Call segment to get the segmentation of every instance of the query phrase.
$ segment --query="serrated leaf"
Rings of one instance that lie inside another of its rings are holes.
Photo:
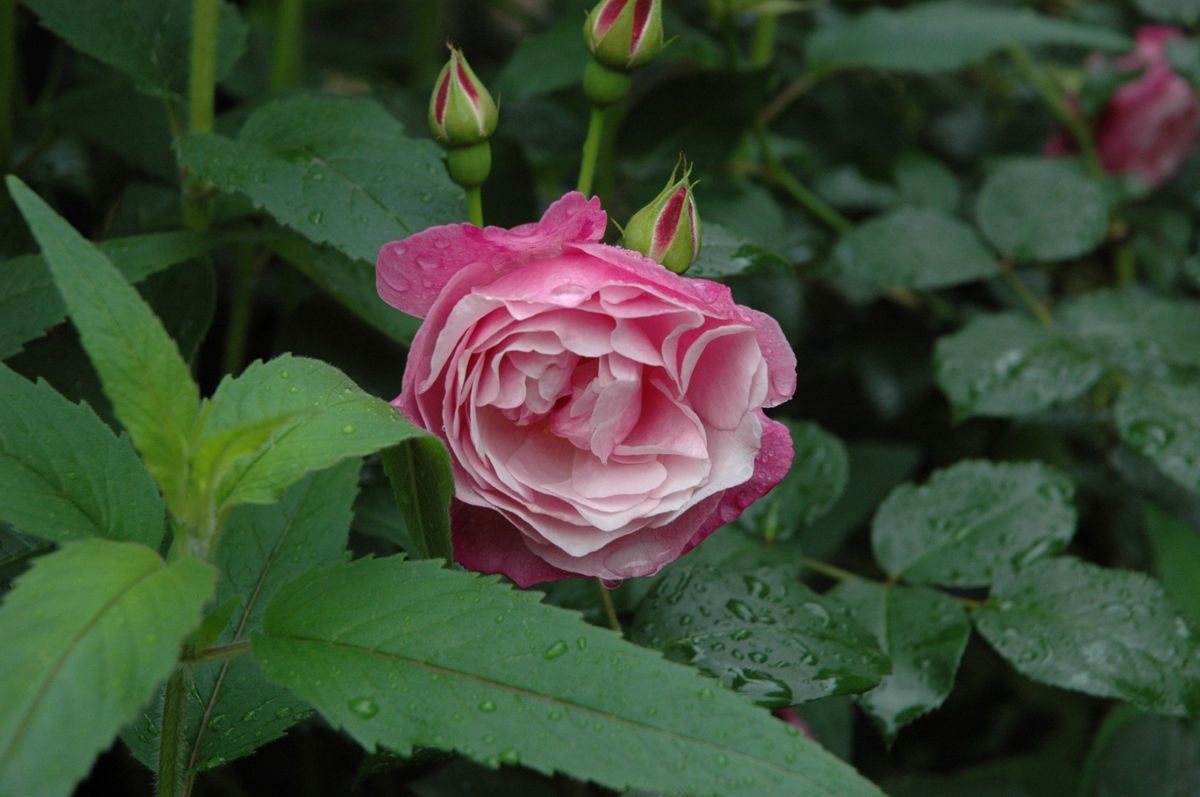
[[[976,206],[976,216],[984,235],[1005,255],[1020,261],[1056,261],[1081,256],[1098,247],[1107,235],[1109,219],[1109,201],[1103,185],[1085,174],[1073,162],[1061,159],[1012,159],[991,172],[981,189]]]
[[[328,243],[350,257],[373,264],[383,244],[435,225],[464,220],[463,192],[446,175],[441,153],[435,142],[406,137],[403,126],[372,99],[296,96],[266,103],[248,119],[235,141],[218,135],[187,135],[177,145],[181,164],[201,180],[211,181],[224,191],[240,192],[280,222],[316,243]]]
[[[869,633],[856,622],[842,604],[824,598],[797,580],[794,567],[766,567],[742,573],[703,564],[673,568],[639,605],[635,638],[641,643],[661,649],[667,656],[693,665],[719,678],[726,685],[767,707],[783,707],[831,695],[866,691],[876,685],[891,666]]]
[[[143,299],[95,246],[89,243],[16,177],[7,177],[8,188],[40,246],[54,280],[118,419],[129,433],[146,466],[164,492],[170,506],[180,503],[188,440],[199,404],[199,390],[173,341]]]
[[[1195,577],[1200,570],[1200,529],[1148,503],[1144,510],[1144,522],[1153,553],[1156,575],[1170,596],[1194,625],[1200,626],[1200,581]]]
[[[710,279],[728,278],[757,268],[780,267],[790,269],[790,264],[779,255],[758,246],[729,228],[716,223],[704,222],[702,229],[702,244],[699,256],[688,270],[688,276]]]
[[[971,228],[959,220],[937,209],[904,207],[867,221],[840,239],[834,251],[832,265],[839,274],[881,285],[926,289],[943,288],[987,278],[997,274],[997,264]]]
[[[1114,410],[1116,426],[1122,442],[1154,463],[1161,472],[1177,483],[1194,492],[1200,492],[1200,384],[1134,383],[1121,392]]]
[[[747,508],[739,518],[739,525],[756,530],[768,541],[791,539],[797,530],[809,525],[829,511],[845,490],[849,475],[849,460],[845,447],[839,439],[815,423],[783,419],[783,423],[788,427],[794,449],[793,465],[785,478],[764,497]]]
[[[855,619],[873,634],[883,653],[891,659],[892,668],[876,688],[859,696],[856,701],[866,711],[889,744],[894,741],[902,727],[940,706],[952,691],[956,673],[970,633],[970,623],[964,611],[947,595],[927,588],[897,586],[889,588],[875,582],[853,581],[840,584],[828,594],[849,607]]]
[[[1015,417],[1035,413],[1074,399],[1085,393],[1103,374],[1104,364],[1069,337],[1054,329],[1048,329],[1023,316],[1006,314],[975,317],[957,333],[939,339],[935,348],[934,365],[938,385],[946,393],[958,417],[978,416]]]
[[[64,319],[66,310],[43,257],[39,255],[27,255],[0,262],[0,360],[21,351],[24,345]],[[130,283],[137,283],[151,275],[208,251],[228,241],[227,236],[182,232],[149,234],[105,241],[97,246]]]
[[[1123,35],[1100,28],[1034,14],[1027,10],[971,5],[960,2],[935,2],[916,5],[901,10],[873,9],[843,24],[821,28],[811,37],[808,47],[811,70],[818,72],[839,68],[864,68],[924,72],[956,70],[983,60],[998,50],[1013,44],[1022,44],[1030,47],[1049,44],[1123,52],[1130,50],[1133,44]]]
[[[78,49],[130,75],[139,90],[154,96],[179,99],[187,90],[192,18],[190,0],[132,0],[80,3],[76,0],[25,0],[24,4],[37,14],[41,23]],[[243,51],[247,31],[235,5],[221,1],[217,49],[216,75],[219,79],[229,73]]]
[[[440,439],[430,434],[420,434],[382,451],[381,460],[386,474],[392,486],[396,507],[404,518],[404,525],[412,545],[414,558],[439,558],[448,563],[453,561],[449,508],[454,494],[454,481],[450,456]]]
[[[1136,376],[1162,379],[1178,368],[1200,369],[1200,303],[1157,296],[1141,291],[1101,290],[1066,301],[1056,311],[1057,325],[1081,341],[1094,355],[1110,365]]]
[[[151,550],[141,545],[98,540],[65,543],[58,551],[41,558],[20,578],[0,609],[0,638],[5,639],[5,655],[0,658],[0,794],[65,796],[86,773],[94,757],[107,746],[121,725],[131,718],[173,668],[182,638],[200,621],[200,610],[212,593],[215,571],[210,564],[186,558],[167,565]]]
[[[85,405],[72,403],[44,382],[31,383],[0,363],[0,519],[31,535],[58,542],[89,537],[138,542],[155,549],[163,536],[163,503],[155,486],[126,438],[119,438]]]
[[[221,447],[242,445],[236,442],[243,434],[248,443],[229,458],[207,460],[217,464],[204,476],[213,487],[214,504],[222,511],[240,503],[267,503],[306,473],[328,467],[348,457],[370,454],[421,433],[387,403],[364,392],[338,369],[318,360],[284,355],[264,363],[255,361],[238,377],[226,377],[206,403],[196,448],[205,452],[208,441],[222,441]]]
[[[220,647],[244,641],[261,628],[265,608],[280,586],[301,575],[345,559],[347,540],[361,460],[352,460],[304,478],[285,492],[277,504],[241,507],[230,516],[214,561],[220,572],[215,602],[233,601],[233,618],[211,644]],[[193,761],[201,771],[249,754],[260,746],[280,736],[312,710],[309,706],[279,685],[267,680],[252,657],[243,657],[192,665],[193,680],[184,721],[185,761]],[[156,766],[161,729],[159,716],[143,713],[123,737],[136,757],[150,768]]]
[[[1026,676],[1041,682],[1093,695],[1122,699],[1144,710],[1173,715],[1193,714],[1200,710],[1200,653],[1195,636],[1157,581],[1143,574],[1104,568],[1066,557],[1044,561],[996,582],[988,602],[972,614],[975,626],[996,650]]]
[[[965,461],[936,472],[924,485],[906,484],[895,489],[881,505],[872,523],[872,546],[878,564],[893,577],[916,582],[965,587],[982,586],[1062,550],[1075,533],[1076,515],[1073,503],[1074,487],[1067,475],[1042,463],[996,463],[984,461]]]
[[[959,208],[959,185],[954,173],[940,161],[923,154],[915,152],[908,152],[901,156],[895,165],[894,178],[899,188],[901,200],[908,205],[931,207],[952,214]]]
[[[1148,17],[1166,22],[1171,22],[1188,25],[1193,25],[1200,21],[1200,0],[1134,0],[1134,4],[1144,14]]]
[[[494,767],[515,762],[546,773],[559,771],[608,786],[741,795],[749,788],[762,797],[805,795],[878,795],[878,791],[854,771],[765,712],[692,672],[622,640],[611,632],[583,623],[575,614],[538,603],[537,594],[517,592],[488,578],[442,569],[433,561],[409,563],[395,558],[363,559],[299,578],[280,589],[267,610],[262,633],[254,637],[254,652],[267,674],[313,704],[326,719],[370,750],[380,745],[406,755],[418,744],[453,750]]]

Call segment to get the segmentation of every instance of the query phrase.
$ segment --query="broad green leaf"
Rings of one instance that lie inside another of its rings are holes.
[[[404,525],[413,546],[412,555],[417,559],[439,558],[451,563],[453,556],[449,510],[450,502],[454,495],[454,480],[449,453],[438,438],[429,434],[422,434],[405,440],[381,453],[382,464],[393,489],[396,505],[404,520]]]
[[[314,242],[330,244],[348,256],[373,264],[382,245],[435,225],[465,219],[462,191],[446,175],[440,151],[434,142],[406,137],[403,126],[373,100],[295,95],[263,105],[246,122],[235,141],[218,135],[188,135],[178,141],[179,161],[199,179],[210,181],[225,191],[245,193],[255,205]]]
[[[1196,577],[1200,570],[1200,529],[1148,503],[1144,512],[1144,521],[1153,553],[1156,575],[1170,596],[1180,607],[1187,618],[1196,626],[1200,628],[1200,580]]]
[[[991,173],[983,185],[977,201],[976,214],[980,226],[986,237],[1004,254],[1019,261],[1055,261],[1081,256],[1093,250],[1103,242],[1108,230],[1109,202],[1103,185],[1085,174],[1073,162],[1061,159],[1028,159],[1009,160]]]
[[[180,499],[188,442],[199,404],[198,388],[174,343],[147,304],[101,252],[83,238],[16,177],[7,177],[9,190],[38,241],[55,282],[114,409],[114,413],[129,434],[147,466],[173,507]]]
[[[821,174],[815,179],[813,187],[821,197],[835,207],[843,210],[856,212],[888,210],[900,203],[898,193],[892,185],[870,178],[855,165],[843,165]]]
[[[931,208],[911,208],[905,207],[867,221],[842,238],[834,250],[832,265],[838,273],[880,285],[927,289],[942,288],[988,278],[998,273],[995,258],[989,253],[969,226],[944,212]]]
[[[215,562],[220,574],[215,602],[233,601],[234,616],[211,644],[221,646],[243,641],[261,628],[265,607],[282,584],[306,573],[345,560],[347,540],[361,460],[351,460],[306,477],[286,491],[277,503],[264,506],[244,506],[233,512],[222,535]],[[267,680],[252,657],[244,656],[226,660],[192,665],[193,681],[185,717],[185,760],[194,760],[201,770],[243,757],[283,733],[312,710],[284,688]],[[124,736],[135,756],[150,768],[156,764],[160,738],[160,716],[144,712]]]
[[[220,512],[240,503],[267,503],[306,473],[330,467],[345,458],[373,453],[420,433],[386,402],[365,393],[338,369],[318,360],[283,355],[267,362],[254,362],[239,376],[224,379],[202,410],[202,424],[198,435],[196,477],[213,491],[212,497]]]
[[[1200,793],[1200,722],[1137,715],[1120,717],[1122,721],[1108,733],[1097,734],[1096,744],[1087,758],[1092,765],[1087,774],[1087,787],[1078,793],[1084,797],[1188,797]]]
[[[972,614],[977,630],[1024,675],[1044,683],[1098,696],[1122,699],[1146,711],[1175,715],[1194,714],[1200,710],[1200,654],[1195,635],[1157,581],[1143,574],[1103,568],[1067,557],[1044,561],[997,581],[987,603]]]
[[[72,403],[44,382],[31,383],[0,363],[0,519],[31,535],[58,542],[90,537],[139,542],[155,549],[163,535],[163,503],[155,486],[126,438],[119,438],[85,405]]]
[[[11,586],[12,581],[27,569],[31,562],[38,557],[54,550],[54,545],[12,529],[9,525],[0,523],[0,599]]]
[[[420,325],[419,319],[397,311],[382,301],[377,292],[374,264],[353,259],[330,247],[318,246],[296,236],[274,242],[271,249],[361,319],[393,340],[406,345],[410,344]]]
[[[64,319],[66,310],[43,257],[39,255],[26,255],[0,263],[0,360],[20,351],[25,343],[38,337],[46,330]],[[217,234],[204,235],[192,232],[172,232],[143,235],[102,242],[97,246],[130,283],[137,283],[155,273],[204,253],[228,241],[228,237]]]
[[[1121,34],[1099,28],[1035,14],[1030,11],[968,4],[963,2],[934,2],[914,5],[901,10],[873,9],[842,24],[821,28],[809,40],[810,70],[821,72],[839,68],[864,68],[924,72],[955,70],[979,62],[1009,45],[1058,45],[1123,52],[1131,49],[1132,43]]]
[[[1139,291],[1101,290],[1066,301],[1056,311],[1057,325],[1078,339],[1097,357],[1114,367],[1136,376],[1159,378],[1169,376],[1174,368],[1200,369],[1200,303],[1161,297]]]
[[[1200,21],[1200,0],[1134,0],[1134,4],[1142,13],[1151,18],[1163,21],[1189,25],[1194,25]]]
[[[828,595],[849,606],[854,618],[874,635],[883,653],[891,659],[892,668],[876,688],[857,697],[858,703],[870,716],[888,743],[893,742],[903,726],[939,707],[951,692],[958,667],[970,633],[970,623],[964,611],[947,595],[927,588],[897,586],[889,588],[875,582],[854,581],[841,583]]]
[[[0,794],[66,796],[117,732],[149,698],[174,665],[182,639],[200,621],[201,609],[212,593],[215,573],[211,565],[189,558],[167,565],[145,545],[99,540],[64,543],[60,550],[41,558],[21,577],[0,608],[0,639],[5,640],[5,655],[0,657]]]
[[[948,397],[957,417],[979,416],[1014,417],[1035,413],[1076,398],[1086,392],[1103,374],[1103,363],[1070,338],[1055,329],[1048,329],[1023,316],[1007,314],[975,317],[962,330],[938,340],[933,359],[938,384]]]
[[[995,579],[1023,569],[1035,561],[1060,552],[1073,537],[1076,521],[1073,484],[1065,474],[1042,463],[996,463],[984,461],[965,461],[936,472],[924,485],[906,484],[894,490],[878,509],[872,524],[872,545],[877,562],[890,576],[916,582],[965,587],[988,585]]]
[[[261,634],[254,636],[254,652],[268,676],[288,686],[366,748],[386,747],[406,756],[418,744],[452,750],[493,767],[518,763],[545,773],[558,771],[617,789],[626,787],[739,796],[748,788],[761,797],[878,795],[878,791],[850,768],[762,710],[691,671],[586,623],[570,612],[538,603],[537,594],[515,591],[489,578],[443,569],[432,561],[410,563],[394,557],[379,560],[363,559],[299,578],[281,588],[267,609]]]
[[[587,50],[582,44],[581,23],[582,16],[564,12],[559,15],[557,23],[549,29],[523,38],[495,81],[495,93],[504,100],[516,100],[553,92],[579,85],[590,57]]]
[[[754,244],[729,228],[719,224],[704,222],[702,229],[702,244],[699,256],[688,270],[688,276],[710,279],[720,279],[730,277],[761,267],[781,267],[790,268],[790,264],[780,256]]]
[[[54,124],[91,145],[117,156],[134,168],[170,184],[178,185],[179,173],[172,148],[172,136],[168,118],[161,100],[138,92],[124,76],[114,76],[113,80],[97,83],[89,83],[56,96],[47,109],[52,116]],[[127,203],[127,198],[122,196],[122,207]]]
[[[37,15],[42,25],[56,33],[76,48],[128,74],[140,91],[155,96],[178,99],[187,91],[192,20],[191,3],[187,0],[121,0],[117,2],[79,2],[75,0],[22,0]],[[221,2],[217,49],[217,77],[228,75],[242,53],[246,36],[246,28],[233,4]]]
[[[844,490],[849,476],[849,462],[845,447],[839,439],[814,423],[784,419],[792,438],[794,457],[790,472],[765,497],[747,507],[739,519],[739,525],[757,530],[766,540],[785,540],[793,537],[797,529],[807,526],[830,510]]]
[[[1162,473],[1189,490],[1200,493],[1200,384],[1134,383],[1123,390],[1117,401],[1114,412],[1117,430],[1122,442],[1154,463]]]
[[[904,204],[934,208],[953,214],[959,207],[959,185],[954,173],[940,161],[923,154],[915,152],[908,152],[901,156],[895,167],[894,178],[899,188],[901,198]]]
[[[795,568],[765,567],[744,573],[705,565],[675,567],[639,605],[635,637],[640,643],[663,650],[668,657],[693,665],[719,678],[725,685],[765,706],[779,708],[831,695],[866,691],[876,685],[891,666],[870,634],[855,621],[844,606],[821,596],[796,579]]]

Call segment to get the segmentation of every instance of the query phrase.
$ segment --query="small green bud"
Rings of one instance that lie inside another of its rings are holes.
[[[471,146],[486,141],[496,129],[498,118],[497,107],[491,96],[471,69],[461,51],[450,46],[451,57],[438,76],[429,109],[429,124],[434,137],[445,146],[449,148]]]
[[[588,15],[584,28],[584,36],[589,50],[598,62],[612,69],[627,72],[653,61],[663,48],[662,0],[602,0]]]
[[[485,182],[490,172],[491,164],[491,151],[490,144],[486,141],[471,146],[449,148],[446,152],[448,172],[454,182],[465,188],[472,188],[480,186]]]
[[[677,166],[667,185],[651,202],[632,217],[625,228],[624,241],[626,247],[643,253],[662,264],[671,271],[681,274],[687,270],[698,256],[701,244],[701,229],[690,178],[691,168],[686,166],[681,179],[676,179]]]

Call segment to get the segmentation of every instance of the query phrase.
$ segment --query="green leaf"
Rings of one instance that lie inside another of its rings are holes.
[[[1007,161],[989,175],[977,199],[976,216],[985,236],[1005,255],[1021,261],[1050,261],[1067,259],[1084,255],[1099,246],[1108,234],[1109,202],[1103,185],[1083,173],[1074,162],[1061,159],[1024,158]]]
[[[72,403],[44,382],[31,383],[0,363],[0,519],[25,532],[56,542],[92,537],[139,542],[155,549],[163,535],[163,504],[155,486],[126,438],[119,438],[85,405]]]
[[[828,512],[845,490],[849,475],[849,460],[845,447],[839,439],[814,423],[782,419],[790,433],[794,449],[793,465],[785,478],[762,499],[750,505],[738,519],[741,526],[754,529],[768,541],[791,539],[797,530],[809,525]]]
[[[957,417],[979,416],[1014,417],[1035,413],[1074,399],[1085,393],[1104,373],[1103,363],[1070,338],[1018,314],[978,316],[956,333],[939,339],[935,348],[934,367],[938,384],[950,400]]]
[[[373,453],[420,433],[385,401],[366,394],[338,369],[318,360],[283,355],[265,363],[255,361],[239,376],[224,379],[202,411],[194,477],[213,489],[214,504],[221,512],[239,503],[267,503],[306,473],[329,467],[346,458]]]
[[[1144,514],[1144,520],[1153,553],[1156,575],[1168,593],[1194,625],[1200,626],[1200,579],[1195,578],[1200,569],[1200,530],[1152,505],[1146,504]]]
[[[579,84],[590,57],[586,48],[582,46],[581,18],[564,12],[554,26],[544,31],[523,38],[496,79],[495,84],[496,94],[504,100],[516,100],[550,93],[575,86]]]
[[[439,558],[451,563],[453,556],[449,510],[450,502],[454,495],[454,480],[449,453],[438,438],[429,434],[421,434],[410,438],[382,452],[381,458],[384,469],[392,486],[396,505],[404,518],[404,525],[413,546],[412,555],[420,559]]]
[[[1063,550],[1075,532],[1074,486],[1065,474],[1042,463],[996,463],[984,461],[965,461],[934,473],[925,485],[906,484],[894,490],[881,505],[872,523],[872,546],[879,565],[894,578],[959,587],[982,586]]]
[[[1188,25],[1193,25],[1200,21],[1200,0],[1134,0],[1134,4],[1144,14],[1148,17],[1166,22],[1171,22]]]
[[[394,557],[379,560],[363,559],[296,579],[280,589],[266,611],[262,633],[254,637],[254,651],[268,676],[288,686],[367,749],[383,746],[407,756],[417,744],[453,750],[492,766],[519,763],[545,773],[559,771],[608,786],[741,795],[749,788],[762,797],[805,795],[878,795],[878,791],[851,769],[768,714],[695,673],[623,641],[612,632],[583,623],[576,614],[538,603],[536,593],[517,592],[489,578],[442,569],[432,561],[410,563]]]
[[[273,243],[272,250],[361,319],[393,340],[406,345],[411,344],[421,320],[395,310],[380,299],[377,290],[374,264],[350,258],[329,247],[319,246],[297,237],[290,237]]]
[[[702,244],[699,256],[688,270],[688,276],[715,280],[734,276],[759,268],[776,267],[791,268],[790,264],[779,255],[762,248],[725,226],[715,223],[704,222],[702,229]]]
[[[892,661],[892,668],[876,688],[858,697],[857,702],[871,717],[889,745],[894,741],[903,726],[941,706],[952,690],[956,673],[970,633],[970,623],[964,611],[947,595],[927,588],[897,586],[889,588],[875,582],[853,581],[839,584],[829,595],[848,606],[854,618],[874,635],[881,649]]]
[[[178,99],[187,91],[192,16],[190,0],[127,0],[81,4],[75,0],[24,0],[24,4],[38,15],[40,23],[64,39],[76,48],[129,75],[139,90],[153,96]],[[220,8],[216,72],[218,79],[230,72],[244,49],[246,30],[235,5],[222,1]]]
[[[661,649],[669,657],[695,666],[717,677],[726,685],[767,707],[779,708],[835,694],[862,692],[875,686],[891,666],[869,633],[858,624],[844,606],[821,596],[797,580],[794,567],[763,567],[747,573],[706,565],[674,567],[639,605],[635,635],[638,642]]]
[[[55,282],[118,419],[127,430],[149,470],[173,507],[179,500],[188,442],[199,404],[199,391],[181,354],[151,309],[102,253],[83,238],[15,176],[6,178],[9,190],[38,241]]]
[[[998,581],[987,603],[972,614],[977,629],[1017,670],[1037,681],[1098,696],[1122,699],[1146,711],[1176,715],[1200,712],[1200,654],[1195,637],[1158,582],[1144,574],[1103,568],[1071,558],[1046,560]]]
[[[1101,290],[1066,301],[1056,312],[1057,325],[1080,340],[1097,358],[1134,376],[1162,378],[1171,374],[1173,368],[1200,369],[1200,303],[1156,296],[1140,291]]]
[[[66,310],[43,257],[39,255],[26,255],[0,263],[0,360],[21,351],[24,345],[64,319]],[[102,242],[97,246],[130,283],[137,283],[158,272],[204,253],[228,241],[228,236],[187,232],[170,232],[136,236]]]
[[[901,156],[895,167],[894,178],[900,190],[901,199],[905,204],[935,208],[947,213],[954,213],[959,207],[959,185],[954,173],[940,161],[917,152],[908,152]]]
[[[266,605],[283,584],[316,569],[344,561],[361,460],[354,459],[306,477],[286,491],[277,504],[242,507],[233,512],[224,531],[215,560],[220,573],[215,602],[233,601],[233,619],[212,643],[218,647],[244,641],[260,629]],[[200,769],[211,768],[246,755],[283,734],[312,709],[281,686],[267,680],[252,657],[244,656],[223,661],[192,664],[193,683],[185,716],[185,760],[195,760]],[[145,711],[123,737],[136,757],[150,768],[156,765],[160,736],[160,716]]]
[[[41,558],[20,578],[0,609],[0,639],[5,639],[5,655],[0,658],[0,793],[16,795],[68,795],[76,781],[85,775],[96,754],[107,747],[120,726],[131,719],[173,667],[182,639],[200,621],[201,609],[212,593],[215,571],[209,564],[186,558],[166,566],[153,551],[141,545],[98,540],[65,543],[59,551]]]
[[[1027,46],[1058,45],[1123,52],[1132,48],[1132,42],[1121,34],[1095,27],[1038,15],[1026,10],[972,5],[961,2],[935,2],[915,5],[901,10],[873,9],[845,23],[821,28],[809,40],[810,71],[821,72],[839,68],[864,68],[924,72],[955,70],[979,62],[1009,45],[1020,44]]]
[[[1117,430],[1122,442],[1154,463],[1161,472],[1192,492],[1200,492],[1200,384],[1136,383],[1124,389],[1118,399],[1114,411]]]
[[[1089,789],[1080,791],[1081,795],[1101,797],[1143,797],[1148,794],[1164,797],[1186,797],[1200,793],[1200,723],[1159,717],[1135,716],[1128,718],[1103,738],[1097,738],[1096,746],[1089,754],[1089,762],[1094,762],[1094,770],[1089,772]]]
[[[464,220],[463,192],[445,174],[441,151],[433,141],[407,138],[403,126],[372,99],[295,96],[265,104],[247,120],[236,141],[217,135],[188,135],[178,140],[179,161],[199,179],[215,183],[221,190],[242,192],[257,206],[315,243],[328,243],[350,257],[373,264],[383,244],[435,225]]]
[[[840,274],[882,285],[927,289],[942,288],[992,277],[998,272],[995,258],[989,253],[969,226],[944,212],[931,208],[906,208],[896,210],[863,223],[841,239],[834,250],[833,266]]]

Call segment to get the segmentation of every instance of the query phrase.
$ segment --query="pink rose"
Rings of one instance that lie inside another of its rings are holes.
[[[734,303],[727,287],[707,280],[682,278],[636,252],[599,243],[608,221],[598,202],[572,192],[553,204],[538,223],[507,229],[459,224],[436,227],[382,247],[376,268],[379,296],[400,311],[426,319],[411,346],[401,395],[392,403],[414,423],[444,439],[453,459],[456,494],[452,515],[456,559],[475,571],[506,574],[521,586],[577,575],[613,580],[650,575],[691,548],[773,487],[788,472],[793,454],[788,430],[761,412],[790,398],[795,388],[795,358],[777,323],[771,317]]]
[[[1161,184],[1175,174],[1191,150],[1200,132],[1200,100],[1188,82],[1173,71],[1166,57],[1166,42],[1185,37],[1184,31],[1169,26],[1149,25],[1138,29],[1135,52],[1117,60],[1117,68],[1129,70],[1145,70],[1139,77],[1119,87],[1110,98],[1096,124],[1095,137],[1099,158],[1107,171],[1136,175],[1154,187]],[[1074,151],[1073,143],[1063,134],[1059,134],[1046,146],[1046,154],[1055,155]]]

